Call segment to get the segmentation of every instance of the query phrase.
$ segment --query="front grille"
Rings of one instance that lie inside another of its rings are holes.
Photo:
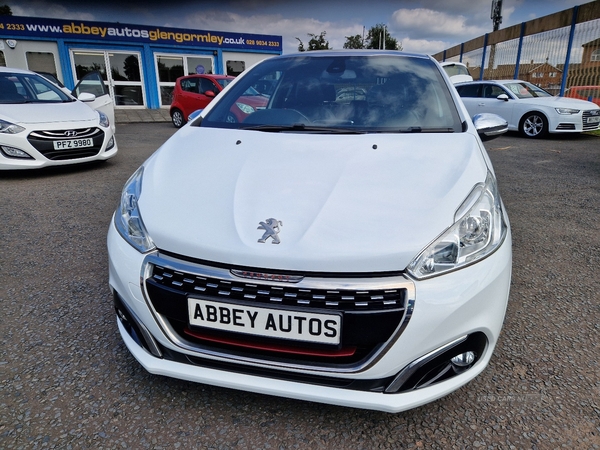
[[[149,305],[167,335],[176,345],[195,352],[221,356],[229,359],[269,363],[281,366],[298,366],[328,370],[343,369],[351,372],[365,366],[394,342],[408,322],[414,303],[414,284],[402,275],[362,278],[339,278],[339,274],[307,276],[297,283],[271,282],[238,278],[228,270],[152,255],[147,258],[144,285]],[[341,342],[337,346],[257,336],[207,328],[189,326],[188,297],[236,305],[311,313],[338,314],[342,316]]]
[[[556,128],[557,131],[573,130],[577,129],[576,128],[575,124],[569,123],[560,123]]]
[[[390,289],[352,290],[342,289],[336,290],[313,288],[299,288],[292,285],[287,286],[249,283],[244,281],[226,280],[212,277],[180,272],[171,268],[155,265],[152,272],[152,281],[162,286],[179,290],[188,294],[198,295],[230,301],[247,301],[253,304],[261,304],[297,306],[304,308],[319,308],[346,311],[376,311],[404,307],[405,289]]]
[[[64,160],[79,159],[94,156],[99,153],[103,143],[105,134],[102,130],[96,127],[67,130],[42,130],[31,132],[27,138],[30,144],[43,155],[50,160]],[[54,142],[68,140],[84,139],[90,137],[94,143],[92,147],[66,149],[54,149]]]
[[[583,130],[586,131],[598,129],[600,126],[600,122],[592,123],[588,123],[588,119],[592,117],[600,117],[600,109],[596,109],[598,110],[593,110],[583,111],[582,117],[583,121]]]

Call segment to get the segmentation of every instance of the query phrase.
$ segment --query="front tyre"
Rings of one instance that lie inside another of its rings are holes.
[[[521,120],[519,128],[520,132],[526,137],[531,138],[539,138],[545,136],[548,132],[549,127],[548,125],[548,121],[545,116],[541,113],[537,112],[530,112],[525,114]]]
[[[178,109],[174,109],[171,114],[172,120],[173,125],[177,128],[181,128],[185,123],[186,122],[182,112]]]

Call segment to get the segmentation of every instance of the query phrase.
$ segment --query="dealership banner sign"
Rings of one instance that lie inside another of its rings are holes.
[[[74,20],[49,19],[13,16],[0,16],[0,37],[46,38],[63,39],[84,39],[106,41],[117,41],[134,43],[179,45],[248,50],[260,50],[282,52],[282,40],[281,36],[182,29],[175,28]]]

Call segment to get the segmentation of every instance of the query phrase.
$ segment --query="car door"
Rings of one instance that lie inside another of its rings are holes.
[[[181,106],[185,117],[187,117],[193,112],[199,109],[204,109],[214,97],[214,95],[206,95],[206,91],[211,91],[215,88],[211,80],[201,77],[190,77],[181,80],[181,93],[178,102]]]
[[[505,119],[510,127],[513,114],[513,110],[515,105],[515,101],[512,95],[501,86],[497,84],[489,83],[481,83],[480,97],[478,98],[477,109],[479,114],[483,112],[496,114]],[[502,98],[497,98],[502,95]]]
[[[511,119],[513,114],[514,100],[510,94],[499,85],[492,83],[467,83],[465,84],[456,86],[460,96],[471,117],[480,113],[491,113],[496,114],[505,119],[511,128]],[[502,94],[506,94],[508,100],[497,98]]]
[[[478,113],[478,104],[480,99],[481,83],[468,83],[466,84],[457,85],[456,88],[471,118]]]
[[[78,98],[81,93],[89,93],[95,95],[95,101],[85,103],[93,109],[100,111],[107,115],[110,121],[111,127],[115,131],[115,122],[114,103],[104,82],[100,73],[96,71],[87,74],[82,78],[72,91],[71,93],[74,97]]]

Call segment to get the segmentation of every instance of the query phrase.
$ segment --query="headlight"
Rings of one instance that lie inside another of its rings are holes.
[[[20,126],[0,119],[0,133],[10,134],[14,134],[19,133],[26,130],[25,129],[25,128]]]
[[[502,244],[507,232],[507,225],[504,220],[501,202],[498,194],[495,177],[489,172],[486,181],[477,185],[472,191],[455,214],[455,223],[449,228],[415,258],[407,267],[408,272],[417,279],[424,279],[462,268],[486,257],[496,250]]]
[[[250,114],[256,111],[255,110],[252,106],[251,106],[244,103],[238,102],[236,102],[236,104],[241,111],[246,114]]]
[[[565,108],[555,108],[558,114],[565,115],[577,114],[581,111],[577,109]]]
[[[110,123],[108,116],[104,113],[100,111],[97,111],[99,115],[100,120],[99,122],[100,126],[105,127],[105,128],[109,127]]]
[[[143,171],[143,167],[140,167],[130,178],[126,183],[122,192],[120,202],[115,213],[115,225],[118,231],[126,241],[140,252],[144,253],[154,249],[155,245],[149,235],[143,223],[138,206],[138,202],[141,192],[141,186]]]

